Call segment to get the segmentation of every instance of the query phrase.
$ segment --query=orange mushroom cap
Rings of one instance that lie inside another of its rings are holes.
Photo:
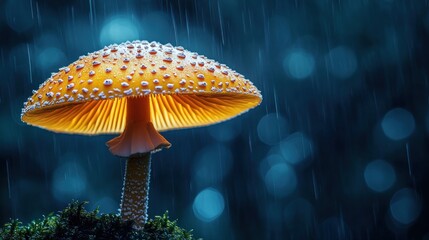
[[[81,57],[76,61],[68,66],[61,69],[42,84],[24,104],[21,120],[29,124],[57,132],[87,134],[92,135],[110,133],[120,133],[124,131],[126,120],[126,97],[149,96],[150,102],[150,109],[140,109],[144,111],[150,111],[150,117],[155,129],[159,131],[208,125],[220,122],[236,116],[260,104],[262,97],[258,89],[248,80],[241,75],[224,65],[196,53],[189,52],[181,47],[174,47],[169,44],[163,45],[156,42],[135,41],[111,45],[100,50]]]

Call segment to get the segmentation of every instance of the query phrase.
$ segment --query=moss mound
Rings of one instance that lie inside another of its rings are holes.
[[[98,209],[90,212],[86,211],[84,207],[87,202],[76,202],[71,203],[64,210],[54,214],[52,213],[38,220],[35,220],[25,226],[17,220],[13,220],[3,226],[0,230],[0,239],[96,239],[129,239],[133,240],[142,239],[182,239],[189,240],[194,239],[191,232],[178,227],[176,221],[169,221],[168,212],[161,216],[157,216],[147,222],[142,230],[137,230],[133,229],[133,222],[129,221],[123,222],[118,215],[112,214],[99,214]]]

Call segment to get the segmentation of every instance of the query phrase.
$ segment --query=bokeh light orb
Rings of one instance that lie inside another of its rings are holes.
[[[325,59],[326,60],[328,69],[332,75],[336,77],[341,79],[345,79],[351,77],[357,69],[358,64],[357,63],[356,55],[352,50],[347,47],[343,46],[339,46],[330,50]]]
[[[206,222],[210,222],[216,219],[223,213],[225,206],[224,199],[221,193],[217,190],[213,188],[206,188],[199,193],[195,198],[193,204],[193,211],[195,216],[200,220]]]
[[[379,192],[383,192],[389,189],[394,183],[396,179],[395,169],[387,162],[383,160],[376,160],[369,163],[366,167],[364,171],[364,178],[366,183],[368,187],[374,191]]]
[[[286,162],[282,156],[278,153],[274,153],[269,153],[260,163],[259,172],[263,180],[265,177],[265,175],[270,168],[275,165],[279,163],[284,163]]]
[[[233,157],[230,149],[224,145],[218,144],[212,144],[206,147],[205,147],[198,152],[195,157],[195,162],[193,174],[194,174],[194,179],[197,184],[209,185],[217,183],[223,180],[226,175],[231,171]]]
[[[38,67],[42,69],[47,70],[51,69],[53,71],[52,67],[53,69],[57,66],[61,66],[65,62],[66,58],[65,54],[59,49],[54,47],[48,47],[40,52],[37,57],[37,63]]]
[[[284,69],[293,79],[298,80],[302,80],[309,77],[313,72],[315,68],[315,60],[312,54],[302,49],[296,49],[289,53],[285,58],[283,62],[283,67]]]
[[[408,137],[412,134],[415,129],[415,121],[413,115],[408,111],[402,108],[395,108],[386,113],[382,120],[381,125],[383,131],[385,135],[389,138],[393,140],[400,140],[404,139]]]
[[[312,143],[303,133],[299,132],[295,132],[280,142],[280,151],[285,160],[289,163],[294,165],[299,164],[308,159],[312,152]]]
[[[236,138],[241,132],[241,125],[239,121],[235,119],[227,121],[208,127],[208,131],[211,137],[218,141],[223,142],[227,142],[232,140]]]
[[[274,113],[270,113],[261,118],[257,126],[257,131],[259,139],[263,142],[268,145],[274,145],[276,144],[287,134],[288,130],[288,124],[285,118],[284,118],[280,115],[278,115]]]
[[[16,32],[20,33],[29,30],[33,25],[36,17],[32,11],[32,6],[33,2],[25,0],[9,0],[6,4],[4,11],[6,16],[7,25]]]
[[[124,16],[118,16],[110,19],[105,22],[102,28],[100,35],[100,44],[103,46],[111,44],[124,42],[129,41],[138,40],[140,35],[138,26],[129,18]]]
[[[85,171],[78,163],[74,162],[66,162],[58,167],[53,173],[52,182],[52,189],[54,197],[58,200],[63,201],[68,201],[73,198],[79,197],[83,193],[84,193],[87,187],[87,180]]]
[[[275,197],[282,198],[288,196],[294,192],[297,186],[297,178],[296,174],[294,170],[291,166],[286,163],[279,163],[274,165],[266,172],[264,180],[266,188],[269,193]]]
[[[391,199],[390,204],[390,211],[391,215],[395,221],[402,224],[407,225],[413,222],[418,218],[420,214],[422,209],[422,205],[421,201],[414,190],[409,188],[405,188],[396,192]]]

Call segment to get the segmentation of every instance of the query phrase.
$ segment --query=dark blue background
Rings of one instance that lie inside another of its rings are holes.
[[[207,239],[414,239],[429,239],[429,192],[426,185],[429,181],[428,137],[429,133],[429,47],[429,11],[427,1],[371,0],[258,1],[254,0],[166,1],[69,1],[5,0],[0,2],[0,213],[0,223],[16,217],[24,222],[61,209],[72,199],[90,200],[89,209],[99,206],[102,212],[116,212],[119,206],[124,161],[111,155],[104,144],[114,136],[84,136],[57,134],[26,125],[19,120],[22,104],[35,88],[60,67],[67,65],[86,53],[100,49],[107,44],[138,39],[180,45],[226,64],[246,76],[261,90],[264,100],[259,107],[228,122],[209,127],[167,132],[163,135],[173,144],[172,148],[155,154],[153,158],[149,215],[154,216],[168,210],[173,219],[178,218],[181,226],[194,230],[195,235]]]

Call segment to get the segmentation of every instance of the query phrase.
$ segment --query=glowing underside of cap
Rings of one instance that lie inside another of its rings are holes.
[[[255,95],[226,93],[201,93],[199,94],[161,94],[142,96],[141,97],[150,97],[150,109],[145,109],[144,105],[141,109],[134,109],[137,111],[150,111],[151,115],[151,120],[157,130],[162,131],[185,128],[204,126],[227,120],[243,113],[252,108],[256,107],[261,102],[261,98]],[[120,133],[124,130],[125,126],[127,97],[92,101],[73,104],[65,104],[36,109],[30,112],[23,113],[22,120],[34,126],[57,132],[95,135],[99,134]]]

